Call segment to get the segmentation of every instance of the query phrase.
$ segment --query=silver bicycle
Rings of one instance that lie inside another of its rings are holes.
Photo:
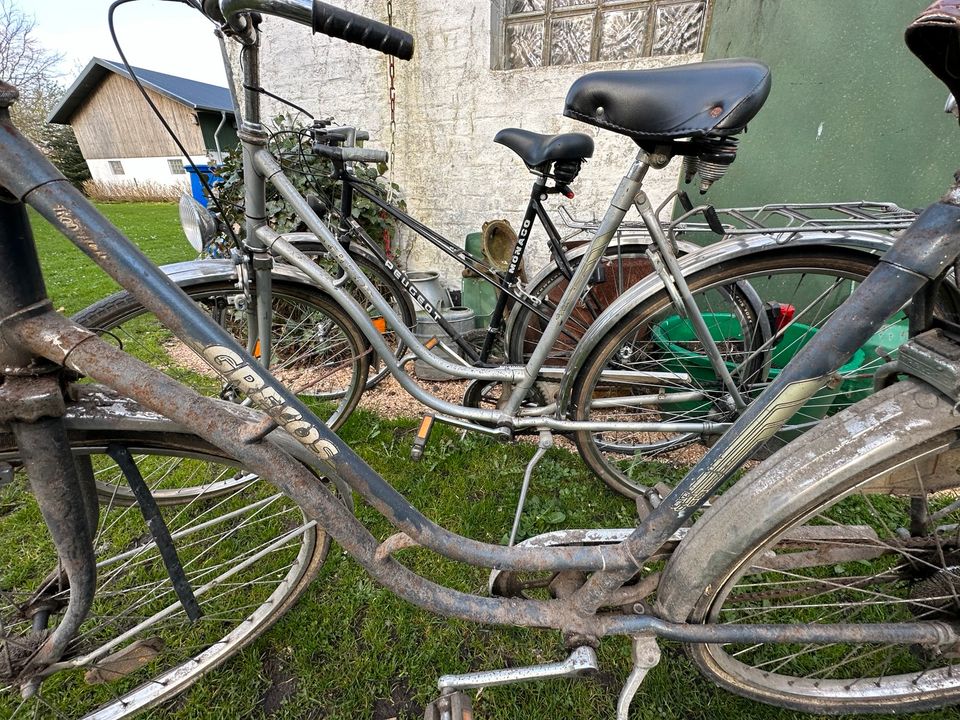
[[[249,641],[292,602],[323,557],[327,533],[375,579],[400,597],[440,615],[484,623],[560,630],[571,654],[566,662],[441,677],[427,717],[460,720],[472,717],[467,689],[523,680],[575,676],[597,667],[596,646],[609,635],[631,636],[634,668],[621,690],[616,717],[625,720],[642,679],[659,660],[658,637],[687,643],[701,670],[722,685],[767,702],[815,712],[904,712],[960,703],[958,568],[960,513],[956,452],[960,394],[960,324],[940,314],[940,299],[960,252],[960,185],[924,212],[855,292],[638,528],[564,532],[511,547],[477,542],[437,527],[364,463],[292,393],[112,227],[11,124],[8,109],[16,90],[0,84],[0,271],[0,434],[2,491],[12,511],[0,516],[4,544],[0,672],[9,715],[127,716],[170,698]],[[25,205],[29,204],[133,294],[263,411],[206,398],[57,314],[46,296]],[[736,470],[826,385],[885,321],[906,308],[910,339],[879,375],[880,392],[834,415],[715,497]],[[413,41],[405,33],[324,4],[285,0],[224,0],[205,9],[239,36],[255,40],[250,10],[271,11],[355,41],[405,54]],[[483,597],[436,585],[403,565],[403,552],[412,547],[512,576],[547,575],[541,597]],[[960,91],[960,6],[939,2],[908,30],[908,43],[955,92]],[[353,491],[397,529],[387,539],[377,539],[343,504]],[[14,513],[48,532],[17,532]],[[76,383],[79,374],[105,384]]]
[[[676,223],[660,220],[673,197],[655,210],[643,190],[644,175],[682,154],[689,175],[713,183],[736,156],[736,136],[760,109],[770,87],[767,69],[755,62],[724,61],[651,71],[588,74],[571,88],[564,111],[573,118],[634,138],[640,147],[601,221],[592,224],[566,217],[568,225],[591,238],[567,254],[572,275],[550,265],[523,287],[516,281],[510,287],[519,298],[502,333],[506,363],[474,362],[450,345],[442,358],[412,332],[404,292],[370,272],[377,248],[346,210],[338,213],[350,238],[366,238],[361,255],[351,250],[293,187],[259,123],[260,96],[245,92],[247,124],[260,130],[240,134],[245,147],[248,218],[263,217],[264,182],[272,184],[308,227],[310,234],[280,236],[261,221],[249,220],[244,230],[246,253],[236,261],[200,261],[168,269],[173,279],[335,428],[344,421],[364,390],[369,366],[376,357],[410,394],[429,408],[413,446],[421,454],[434,420],[504,439],[523,433],[540,433],[546,447],[556,432],[573,437],[586,463],[614,489],[648,504],[661,498],[639,479],[646,458],[678,455],[689,445],[710,444],[721,435],[876,265],[893,232],[909,225],[914,215],[887,203],[830,203],[726,210],[692,206]],[[166,363],[207,393],[224,393],[224,386],[202,364],[155,337],[162,334],[144,305],[126,292],[100,303],[77,316],[88,327],[107,330],[155,364]],[[843,383],[824,391],[798,412],[772,446],[796,435],[870,391],[873,374],[907,337],[902,315],[878,330],[843,373]],[[585,148],[574,136],[541,136],[514,130],[509,144],[536,176],[534,192],[559,185],[558,167],[582,161]],[[383,151],[355,146],[356,129],[322,127],[313,150],[333,162],[346,186],[415,228],[424,227],[351,178],[351,163],[385,160]],[[471,381],[462,404],[441,401],[403,371],[404,361],[415,358],[453,377]],[[690,111],[699,120],[682,129],[631,105],[632,87],[654,87],[668,106]],[[715,82],[727,95],[727,113],[695,115],[700,96],[682,89],[691,82]],[[259,30],[243,40],[244,87],[259,88]],[[686,239],[706,233],[727,238],[702,251]],[[641,221],[623,222],[631,207],[639,211]],[[397,357],[397,348],[410,348],[411,356]],[[326,261],[315,262],[317,246]]]

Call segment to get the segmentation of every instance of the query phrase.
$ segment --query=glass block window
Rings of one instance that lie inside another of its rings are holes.
[[[507,69],[553,65],[576,64],[600,60],[627,60],[640,57],[696,53],[701,49],[709,0],[495,0],[501,11],[499,26],[502,30],[500,60],[502,68]]]
[[[186,170],[181,159],[177,158],[175,159],[168,159],[167,161],[169,170],[171,174],[178,175],[186,174]]]

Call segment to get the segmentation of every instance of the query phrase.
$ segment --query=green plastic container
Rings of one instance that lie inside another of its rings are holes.
[[[497,291],[495,287],[483,279],[475,276],[468,270],[463,270],[461,305],[474,310],[474,328],[485,328],[489,326],[489,322],[496,305]],[[482,247],[482,233],[476,232],[467,235],[465,245],[466,252],[476,259],[483,260]]]
[[[862,399],[873,391],[875,369],[885,362],[887,357],[896,359],[899,347],[909,339],[909,322],[905,317],[896,322],[888,325],[876,333],[862,347],[865,356],[863,365],[870,370],[854,374],[845,378],[841,388],[842,394],[838,399],[833,413]],[[882,349],[883,356],[877,351]]]
[[[719,388],[720,384],[707,357],[684,346],[683,343],[698,342],[690,321],[678,316],[671,316],[652,328],[653,341],[664,351],[663,363],[667,370],[686,373],[705,386]],[[849,380],[845,380],[839,389],[824,388],[812,397],[787,423],[793,425],[815,423],[831,412],[838,411],[837,398],[843,398],[856,389],[855,383],[863,382],[863,378],[855,374],[866,362],[866,353],[861,349],[838,371],[843,375],[855,375]],[[816,332],[816,328],[799,323],[793,323],[771,351],[770,379],[775,379],[786,365]],[[727,313],[705,313],[703,317],[712,338],[719,343],[730,342],[742,342],[742,328],[734,315]],[[668,405],[689,418],[691,411],[713,412],[713,406],[710,402],[693,401]],[[781,438],[788,439],[803,432],[798,430],[779,433]],[[729,361],[727,365],[732,371],[736,366]],[[678,387],[675,392],[684,390]]]

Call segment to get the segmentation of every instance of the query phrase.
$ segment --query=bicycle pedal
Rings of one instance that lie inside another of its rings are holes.
[[[419,427],[411,449],[410,458],[415,462],[421,460],[435,421],[435,417],[431,415],[425,415],[423,418]]]

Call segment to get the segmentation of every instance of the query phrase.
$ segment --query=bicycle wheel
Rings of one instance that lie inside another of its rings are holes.
[[[694,526],[668,563],[658,594],[659,609],[667,618],[695,623],[793,623],[805,625],[900,623],[935,620],[955,625],[960,616],[960,524],[957,430],[949,430],[953,402],[917,382],[894,385],[825,421],[798,443],[791,443],[724,493]],[[912,644],[848,642],[809,644],[794,642],[690,645],[691,656],[708,676],[729,689],[753,699],[814,713],[909,712],[960,702],[958,645],[923,646]]]
[[[92,468],[100,490],[100,516],[94,543],[97,560],[97,588],[91,611],[68,650],[43,681],[36,696],[24,701],[9,676],[0,679],[0,715],[7,717],[125,717],[175,696],[265,631],[290,606],[316,574],[328,551],[328,536],[274,488],[196,438],[170,433],[143,433],[111,430],[71,432],[70,441],[74,456]],[[35,608],[52,611],[48,627],[54,627],[68,590],[58,585],[57,557],[23,473],[18,467],[18,452],[10,436],[0,435],[0,461],[16,468],[12,480],[1,488],[0,534],[17,540],[0,547],[3,592],[0,596],[0,625],[7,650],[16,641],[32,643]],[[120,469],[104,452],[108,445],[121,445],[131,453],[144,479],[156,493],[198,483],[198,477],[213,485],[229,479],[239,480],[231,492],[211,498],[191,493],[184,502],[160,507],[204,617],[191,624],[178,600],[150,532],[136,504],[114,503],[102,488],[126,486]]]
[[[359,253],[353,257],[363,273],[385,299],[407,328],[415,329],[417,322],[415,307],[411,297],[397,281],[392,274],[385,269],[378,259]],[[409,349],[396,332],[385,320],[383,316],[352,282],[348,282],[347,288],[351,295],[364,307],[398,362],[402,359]],[[295,241],[297,248],[311,257],[336,278],[340,273],[339,267],[329,256],[323,246],[315,241]],[[372,364],[373,370],[366,383],[366,389],[373,388],[390,374],[390,368],[375,355]]]
[[[734,400],[714,370],[688,318],[674,307],[666,291],[661,291],[633,309],[599,341],[575,380],[572,399],[576,420],[648,423],[643,431],[577,432],[574,437],[583,460],[611,487],[629,497],[644,492],[645,459],[658,455],[686,463],[697,459],[702,449],[687,446],[711,443],[738,414]],[[875,266],[878,258],[855,251],[822,247],[815,255],[808,249],[776,249],[706,268],[686,278],[696,303],[744,402],[751,402]],[[907,323],[901,315],[890,322],[841,372],[844,381],[832,390],[824,389],[796,414],[774,442],[792,439],[831,413],[869,393],[874,372],[906,337]]]
[[[272,357],[270,368],[274,375],[333,429],[339,428],[354,409],[364,389],[370,362],[369,346],[354,322],[325,294],[309,285],[275,279],[273,284]],[[225,385],[203,360],[174,336],[128,292],[122,291],[91,306],[74,317],[77,322],[117,340],[126,351],[194,388],[202,394],[233,398],[238,391]],[[244,297],[232,281],[218,280],[189,287],[186,291],[199,307],[235,337],[241,345],[246,345],[247,328]]]
[[[591,323],[622,293],[652,272],[653,266],[646,254],[647,244],[609,245],[600,264],[600,270],[565,324],[546,361],[546,366],[565,366]],[[531,288],[530,294],[541,301],[539,313],[522,305],[518,306],[510,324],[507,345],[510,361],[516,364],[524,364],[533,352],[569,283],[567,278],[558,268],[554,269]],[[574,270],[580,263],[582,256],[568,258]]]

